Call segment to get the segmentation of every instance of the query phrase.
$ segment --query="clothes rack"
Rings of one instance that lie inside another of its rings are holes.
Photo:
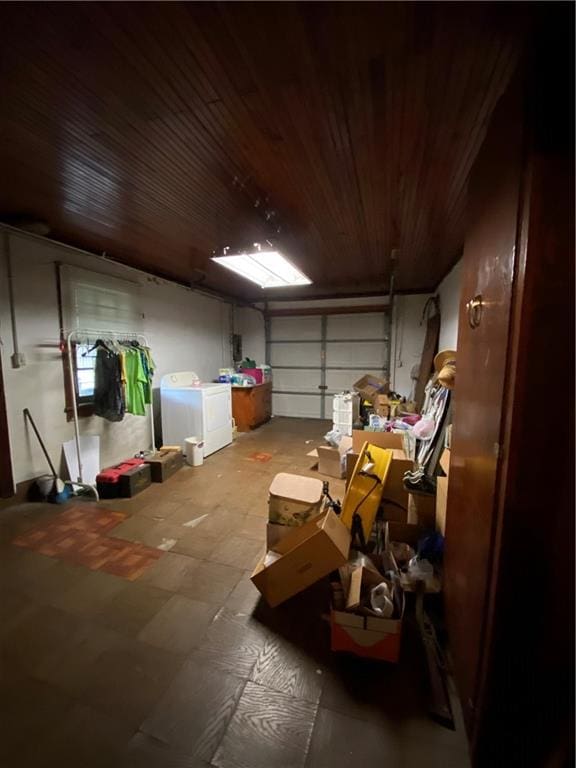
[[[147,338],[143,333],[120,330],[84,328],[70,331],[66,334],[69,378],[71,387],[76,450],[78,465],[78,477],[75,484],[91,490],[98,500],[98,490],[91,484],[84,482],[82,460],[80,446],[80,437],[77,400],[76,395],[76,384],[74,372],[74,365],[72,343],[87,340],[108,339],[112,341],[125,340],[136,341],[145,347],[149,347]],[[155,449],[155,436],[153,403],[149,407],[151,436],[151,447],[153,453]]]

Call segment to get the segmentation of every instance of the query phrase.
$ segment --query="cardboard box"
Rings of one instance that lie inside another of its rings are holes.
[[[341,479],[345,477],[346,469],[346,461],[345,456],[352,448],[352,438],[344,436],[337,448],[329,446],[320,446],[317,448],[318,462],[318,471],[322,474]]]
[[[375,617],[369,617],[331,609],[331,651],[348,652],[362,657],[387,661],[394,663],[398,662],[400,655],[402,624],[402,619],[387,619]]]
[[[354,390],[359,393],[361,400],[366,400],[372,402],[375,395],[388,392],[389,390],[389,383],[387,379],[370,375],[366,375],[353,384]]]
[[[277,543],[274,552],[267,552],[253,572],[251,580],[271,607],[275,607],[313,584],[347,562],[350,545],[350,533],[331,509],[300,527],[294,529]]]
[[[360,594],[362,582],[365,577],[377,582],[381,580],[366,568],[357,568],[352,572],[346,596],[346,610],[337,610],[331,606],[331,650],[351,653],[358,656],[387,661],[394,663],[399,661],[403,618],[405,603],[403,592],[400,592],[400,617],[388,619],[351,612],[354,607],[360,603]]]
[[[383,448],[398,449],[403,450],[403,435],[390,432],[369,432],[365,430],[353,430],[352,437],[352,447],[354,452],[359,454],[365,442],[368,442],[378,447]]]
[[[373,399],[373,405],[376,413],[379,417],[384,418],[388,418],[390,415],[391,407],[390,409],[391,404],[387,394],[376,394]]]
[[[345,482],[347,488],[349,484],[359,455],[359,454],[353,451],[346,454],[346,459]]]
[[[319,479],[285,473],[279,473],[274,478],[269,490],[269,522],[292,526],[299,526],[308,520],[318,515],[321,510],[323,494],[323,483]]]
[[[437,480],[436,507],[435,521],[437,530],[445,537],[446,523],[447,503],[448,481],[448,477],[438,477]]]
[[[428,529],[435,529],[436,525],[436,497],[432,495],[409,494],[408,505],[408,515],[407,522],[413,524],[423,526]]]
[[[450,458],[451,454],[450,450],[446,448],[442,453],[440,459],[440,466],[447,476],[449,475],[450,463]]]

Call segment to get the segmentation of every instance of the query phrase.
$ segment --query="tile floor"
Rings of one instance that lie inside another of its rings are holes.
[[[407,621],[401,664],[392,666],[332,655],[328,648],[328,627],[321,617],[327,599],[321,584],[274,610],[267,608],[248,578],[264,546],[267,490],[273,476],[280,471],[310,474],[308,452],[319,442],[327,426],[324,422],[279,418],[206,460],[203,468],[184,468],[165,484],[152,486],[134,499],[101,502],[101,507],[127,514],[107,535],[156,549],[167,538],[177,542],[134,581],[11,544],[39,524],[49,524],[63,508],[49,505],[20,505],[0,511],[0,640],[1,646],[0,765],[10,768],[150,768],[334,768],[363,765],[386,768],[465,768],[468,764],[463,730],[449,731],[427,719],[425,685],[418,639]],[[343,482],[331,481],[331,491],[342,496]],[[271,454],[269,461],[253,459],[258,454]]]

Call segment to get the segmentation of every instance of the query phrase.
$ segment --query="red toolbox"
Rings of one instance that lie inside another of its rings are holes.
[[[143,459],[128,459],[115,466],[104,469],[96,476],[96,483],[99,496],[104,499],[115,498],[122,495],[120,485],[120,477],[127,472],[144,464]]]

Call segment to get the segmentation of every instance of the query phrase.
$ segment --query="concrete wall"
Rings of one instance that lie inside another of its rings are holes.
[[[439,349],[456,349],[458,334],[458,323],[461,292],[461,283],[462,261],[459,261],[441,283],[438,288],[437,292],[440,298],[441,326],[439,344]]]
[[[423,348],[426,330],[426,324],[420,325],[424,305],[431,294],[395,296],[392,339],[392,366],[391,385],[394,390],[407,397],[411,395],[413,383],[409,374],[413,366],[419,364]],[[440,301],[441,322],[439,340],[439,349],[456,349],[458,330],[458,322],[461,291],[460,285],[461,275],[461,260],[453,268],[440,284],[436,292]]]
[[[234,328],[235,332],[242,335],[242,352],[243,358],[248,357],[255,360],[257,364],[264,364],[266,352],[265,337],[264,318],[261,312],[250,308],[236,307],[234,310]]]
[[[391,389],[406,397],[410,397],[413,387],[411,376],[412,368],[420,363],[426,331],[426,323],[420,324],[424,306],[430,294],[411,294],[409,295],[397,295],[394,299],[394,308],[392,328],[391,373]]]
[[[4,373],[13,465],[16,483],[47,472],[45,460],[34,436],[24,423],[22,411],[26,406],[31,410],[56,468],[60,467],[62,443],[73,438],[73,423],[67,421],[65,411],[64,374],[61,354],[58,348],[59,324],[55,262],[68,263],[141,284],[142,305],[144,314],[142,331],[147,335],[157,367],[154,383],[155,410],[158,411],[159,387],[161,376],[172,371],[193,370],[205,381],[217,377],[218,368],[231,365],[230,338],[231,322],[230,305],[192,292],[179,286],[144,275],[58,245],[20,235],[10,235],[17,324],[21,352],[25,353],[26,365],[19,369],[11,369],[12,345],[5,262],[0,265],[0,324],[2,364]],[[81,419],[81,433],[101,435],[101,466],[112,464],[150,445],[150,431],[148,418],[127,415],[121,423],[111,423],[97,417]]]

